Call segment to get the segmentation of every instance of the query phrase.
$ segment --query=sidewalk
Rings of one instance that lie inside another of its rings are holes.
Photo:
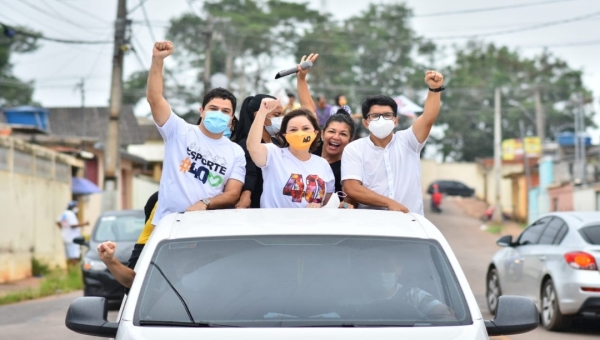
[[[0,284],[0,297],[2,297],[12,293],[29,290],[37,289],[40,285],[43,278],[39,277],[31,277],[26,279],[5,283]]]
[[[479,219],[484,215],[489,205],[485,202],[474,198],[454,197],[445,197],[445,199],[451,199],[461,209],[462,209],[465,214]],[[499,236],[512,235],[514,239],[519,236],[523,229],[521,228],[519,223],[512,221],[507,221],[502,223],[502,229]],[[489,225],[493,222],[483,222],[482,220],[482,225]]]

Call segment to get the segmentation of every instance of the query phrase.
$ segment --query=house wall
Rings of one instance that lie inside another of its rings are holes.
[[[2,216],[0,228],[0,283],[22,279],[31,276],[31,259],[34,257],[52,268],[57,267],[64,268],[66,264],[64,246],[61,235],[61,231],[56,224],[56,220],[64,210],[71,199],[71,166],[82,167],[83,163],[76,159],[39,146],[29,144],[7,137],[0,137],[0,204]]]
[[[133,178],[132,183],[133,187],[132,198],[132,209],[143,209],[149,197],[157,191],[159,187],[159,183],[151,178],[144,176],[139,175],[134,177]]]
[[[593,187],[591,188],[581,189],[573,191],[573,210],[578,211],[594,211],[598,210],[598,206],[599,202],[597,201],[599,197],[600,193],[600,187]]]
[[[436,180],[456,180],[461,182],[470,187],[475,188],[475,194],[478,198],[483,199],[485,194],[484,192],[485,180],[476,163],[440,163],[433,160],[421,160],[421,179],[423,192],[425,193],[429,185]]]
[[[572,211],[574,207],[573,202],[573,188],[572,184],[568,184],[557,188],[549,188],[548,192],[550,203],[549,207],[551,212],[556,211]]]

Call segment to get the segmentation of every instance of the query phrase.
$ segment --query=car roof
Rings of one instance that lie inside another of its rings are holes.
[[[145,211],[136,209],[131,209],[133,210],[122,210],[106,211],[101,214],[100,217],[117,216],[141,215],[143,216]]]
[[[569,225],[578,229],[586,226],[592,224],[600,224],[600,211],[568,211],[564,212],[553,212],[544,216],[554,216],[559,217],[566,221]]]
[[[172,214],[162,220],[157,228],[162,239],[174,239],[199,237],[258,235],[352,235],[442,239],[440,231],[422,216],[418,214],[379,210],[357,209],[348,210],[342,209],[285,209],[238,209],[189,212],[177,214]]]

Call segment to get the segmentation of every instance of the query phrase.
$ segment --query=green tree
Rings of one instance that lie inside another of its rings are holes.
[[[267,73],[273,63],[274,58],[290,54],[300,37],[299,27],[315,21],[320,16],[316,12],[308,9],[307,5],[275,0],[263,2],[247,0],[219,0],[205,2],[201,14],[187,13],[178,18],[172,20],[167,36],[175,45],[174,57],[182,68],[195,70],[198,75],[198,84],[203,79],[208,38],[210,37],[211,74],[218,72],[226,74],[233,90],[240,94],[263,91]],[[191,91],[198,93],[199,86]]]
[[[523,120],[528,135],[535,135],[535,105],[534,96],[536,91],[540,92],[546,117],[546,136],[553,137],[556,127],[573,122],[573,115],[577,107],[572,99],[574,94],[583,93],[587,98],[591,97],[590,91],[583,86],[581,71],[571,69],[568,64],[546,51],[533,58],[525,58],[516,51],[490,44],[486,45],[478,42],[470,42],[462,49],[457,50],[455,63],[445,70],[447,89],[443,95],[443,106],[436,125],[444,127],[444,137],[432,142],[438,146],[444,159],[449,158],[460,161],[468,161],[493,156],[494,96],[495,88],[501,88],[502,123],[503,139],[519,138],[519,121]],[[593,124],[591,115],[585,118],[588,126]]]
[[[24,27],[15,27],[13,28],[0,24],[0,30],[4,31],[0,33],[0,105],[12,106],[21,105],[32,104],[33,87],[33,83],[20,80],[13,73],[13,65],[10,61],[12,56],[32,52],[38,48],[36,34]]]
[[[411,11],[405,4],[370,4],[365,11],[340,23],[326,22],[317,25],[303,37],[298,46],[297,56],[311,52],[319,52],[320,59],[309,79],[312,90],[324,93],[329,99],[338,94],[346,94],[355,109],[366,96],[376,94],[396,95],[424,87],[423,78],[425,70],[431,67],[436,46],[431,42],[421,37],[410,27]]]

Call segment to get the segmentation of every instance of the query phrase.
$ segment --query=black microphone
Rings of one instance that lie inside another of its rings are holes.
[[[285,70],[279,71],[275,77],[275,79],[278,79],[298,72],[298,71],[297,67],[294,67],[287,70]],[[307,60],[300,63],[300,67],[304,70],[309,68],[314,64],[309,60]]]

